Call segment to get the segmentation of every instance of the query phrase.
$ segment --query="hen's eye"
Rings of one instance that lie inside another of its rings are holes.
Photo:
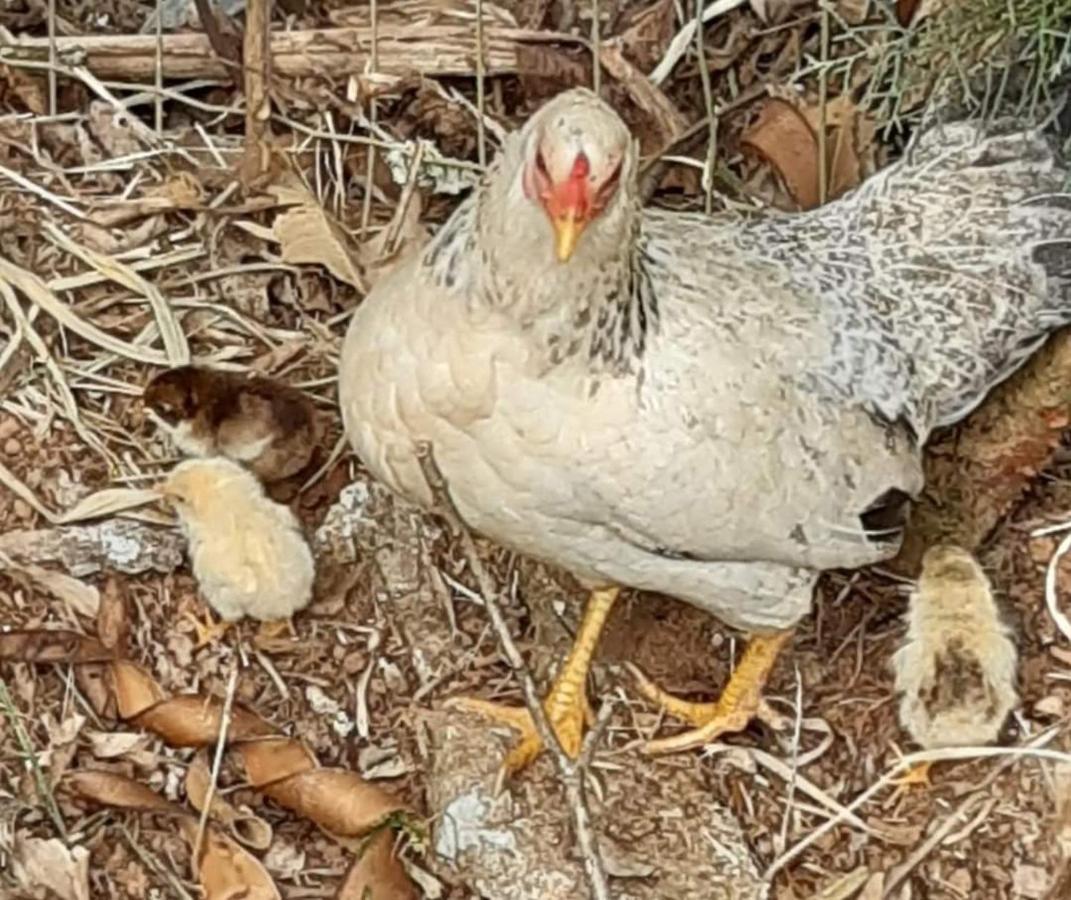
[[[608,203],[619,185],[620,178],[623,162],[620,161],[610,176],[598,190],[595,201],[596,206],[601,207]]]
[[[547,167],[545,159],[541,150],[537,150],[535,161],[537,171],[542,176],[549,179],[549,171]]]

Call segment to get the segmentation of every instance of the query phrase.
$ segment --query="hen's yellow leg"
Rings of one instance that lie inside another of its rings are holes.
[[[705,745],[725,733],[741,731],[756,717],[776,728],[780,726],[781,718],[763,699],[762,691],[780,651],[792,637],[792,630],[753,637],[719,699],[709,703],[691,703],[664,692],[633,666],[632,670],[637,677],[641,693],[648,699],[664,708],[668,713],[691,723],[695,728],[676,736],[648,742],[645,749],[655,754],[676,752]]]
[[[586,693],[586,682],[594,652],[610,611],[619,593],[617,587],[592,591],[573,646],[544,703],[548,720],[566,753],[573,758],[579,756],[585,722],[591,718]],[[507,756],[504,765],[507,774],[514,774],[532,761],[544,747],[527,708],[504,705],[474,698],[460,697],[449,701],[449,705],[481,714],[509,725],[520,732],[521,738]]]
[[[234,623],[222,620],[215,622],[210,612],[205,608],[203,619],[191,612],[185,612],[185,618],[193,624],[196,636],[195,650],[219,641]]]

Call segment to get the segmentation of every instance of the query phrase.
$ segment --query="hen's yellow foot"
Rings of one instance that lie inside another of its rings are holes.
[[[573,646],[543,705],[550,725],[563,749],[573,759],[580,754],[585,723],[590,723],[593,718],[585,690],[587,677],[595,648],[619,589],[611,588],[592,592]],[[511,750],[503,764],[504,774],[511,775],[522,769],[536,758],[543,748],[543,743],[527,708],[500,704],[476,698],[460,697],[448,701],[449,706],[469,710],[510,726],[520,732],[520,740]]]
[[[634,666],[630,667],[638,680],[640,693],[672,715],[689,722],[694,728],[674,737],[649,741],[644,749],[651,754],[672,753],[703,746],[724,734],[741,731],[756,717],[775,729],[783,728],[783,718],[762,698],[762,691],[780,651],[791,638],[792,632],[786,631],[770,635],[757,636],[750,641],[745,652],[718,701],[705,703],[695,703],[683,700],[663,691]]]
[[[232,626],[232,622],[222,620],[218,622],[214,621],[210,612],[206,608],[202,619],[192,612],[186,612],[184,617],[193,624],[196,636],[194,650],[200,649],[210,644],[218,642]]]

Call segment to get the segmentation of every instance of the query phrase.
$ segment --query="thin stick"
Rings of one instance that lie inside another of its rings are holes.
[[[483,0],[476,0],[476,74],[477,120],[478,160],[481,168],[486,167],[486,142],[484,116],[485,108],[485,70],[483,16]]]
[[[600,11],[599,0],[592,0],[591,42],[593,55],[592,78],[592,88],[597,95],[601,93],[601,44]]]
[[[374,145],[368,145],[367,152],[367,160],[360,229],[360,235],[361,241],[365,239],[370,220],[372,206],[374,175],[376,156],[376,149]],[[371,40],[371,69],[373,74],[378,73],[378,9],[377,0],[370,0]],[[371,124],[370,132],[374,130],[377,122],[377,102],[374,95],[369,98],[369,120]]]
[[[209,785],[203,803],[192,853],[194,866],[199,865],[200,852],[212,804],[215,794],[226,744],[226,738],[229,728],[233,703],[238,677],[238,666],[233,664],[231,671],[221,714],[220,728],[215,751]]]
[[[520,682],[525,702],[539,736],[555,761],[565,787],[587,875],[595,900],[610,900],[602,856],[596,841],[586,800],[586,767],[580,763],[590,758],[598,735],[594,728],[585,742],[580,758],[575,762],[566,754],[549,722],[532,676],[512,637],[499,602],[500,596],[489,573],[480,558],[472,536],[453,503],[442,475],[435,463],[430,445],[425,444],[417,451],[421,467],[436,504],[435,510],[457,535],[461,543],[462,551],[477,582],[482,600],[490,618],[503,653]],[[609,712],[600,711],[608,723]]]
[[[19,717],[19,713],[12,700],[5,681],[0,677],[0,704],[9,720],[17,741],[33,772],[36,790],[65,844],[69,838],[65,824],[49,783],[42,770],[29,736],[23,727]]]
[[[155,8],[156,12],[155,30],[156,44],[156,62],[154,76],[154,84],[156,91],[154,102],[154,123],[157,134],[162,137],[163,133],[163,45],[162,4],[161,0],[156,0]]]
[[[704,101],[709,127],[706,160],[703,168],[702,183],[704,190],[704,207],[709,215],[712,211],[713,179],[714,162],[717,150],[718,114],[714,103],[710,76],[705,53],[705,37],[703,25],[703,9],[702,0],[696,0],[696,52]]]
[[[1071,764],[1071,754],[1044,749],[1042,745],[1052,739],[1058,732],[1051,728],[1023,747],[975,747],[949,748],[918,752],[902,757],[885,772],[877,781],[858,796],[839,813],[811,832],[791,848],[783,853],[767,867],[762,877],[767,881],[852,813],[871,800],[883,789],[893,784],[899,776],[920,763],[981,758],[1005,757],[998,771],[1012,764],[1017,758],[1028,757],[1048,759]]]
[[[49,115],[54,117],[57,113],[58,99],[57,72],[56,16],[56,0],[48,0],[47,22],[48,36],[48,57],[50,65],[48,71]]]
[[[821,57],[822,67],[819,73],[819,96],[820,118],[818,133],[818,162],[819,200],[820,204],[824,204],[828,196],[828,178],[826,154],[827,108],[827,68],[825,64],[828,60],[830,48],[830,13],[826,0],[821,1]]]

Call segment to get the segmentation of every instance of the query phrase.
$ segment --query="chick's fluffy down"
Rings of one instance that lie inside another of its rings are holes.
[[[897,689],[903,694],[900,709],[900,722],[923,749],[984,744],[995,741],[1007,716],[1016,703],[1017,649],[1012,635],[1003,621],[984,572],[970,554],[955,546],[938,546],[926,552],[921,577],[909,603],[907,640],[893,658]]]
[[[285,619],[306,606],[311,598],[314,575],[314,558],[290,509],[267,498],[258,478],[238,464],[222,458],[188,460],[174,468],[162,488],[173,502],[187,534],[192,568],[206,602],[225,620],[232,621],[246,615],[259,620]]]

